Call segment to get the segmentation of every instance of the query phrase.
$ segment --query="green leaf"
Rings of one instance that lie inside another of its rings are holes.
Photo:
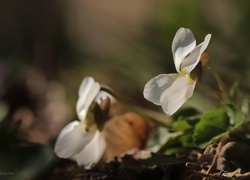
[[[163,153],[167,150],[174,147],[182,145],[181,144],[180,139],[180,135],[176,137],[170,137],[164,145],[162,146],[158,152],[159,153]]]
[[[182,110],[178,112],[178,113],[174,115],[173,119],[174,119],[171,130],[174,131],[186,131],[194,128],[195,124],[199,121],[200,117],[200,112],[193,108],[186,108]]]
[[[173,122],[171,130],[176,131],[185,131],[189,130],[193,128],[194,127],[190,125],[187,121],[188,120],[182,119],[177,120],[179,121],[175,121]]]
[[[216,109],[206,113],[202,116],[200,121],[196,124],[193,135],[193,141],[198,147],[203,148],[215,137],[226,132],[230,124],[228,115],[227,114],[224,110],[220,109]]]
[[[167,142],[162,146],[158,152],[159,153],[163,153],[169,155],[175,154],[178,150],[179,148],[188,147],[192,147],[193,145],[192,140],[192,136],[191,131],[190,133],[182,134],[178,136],[169,138]]]
[[[150,149],[154,149],[157,145],[157,148],[160,144],[165,142],[170,136],[170,134],[167,128],[159,127],[158,128],[156,131],[153,131],[147,140],[146,145],[146,147]]]
[[[179,137],[181,143],[183,147],[194,147],[192,140],[193,140],[192,133],[187,133]]]
[[[172,124],[171,131],[175,132],[176,135],[169,138],[163,143],[158,152],[170,155],[175,154],[181,149],[183,150],[192,147],[194,147],[192,136],[193,130],[197,122],[199,121],[200,117],[200,112],[193,108],[187,108],[180,111],[174,116],[174,120]]]
[[[248,96],[242,100],[241,109],[241,110],[243,114],[247,115],[249,111],[250,97]]]
[[[241,109],[234,104],[227,104],[225,105],[227,113],[230,118],[230,121],[233,126],[233,129],[235,129],[239,127],[244,121],[245,119],[245,115],[241,110]]]
[[[173,115],[173,120],[177,120],[182,117],[182,118],[186,118],[184,119],[188,118],[197,117],[200,113],[197,109],[193,108],[186,108],[184,109],[183,109],[179,111]]]

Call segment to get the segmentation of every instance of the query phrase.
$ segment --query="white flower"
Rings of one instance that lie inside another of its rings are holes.
[[[77,162],[78,166],[83,165],[87,170],[94,164],[98,162],[102,157],[106,148],[106,143],[105,139],[103,135],[96,127],[92,128],[87,128],[89,129],[87,132],[86,122],[85,120],[90,106],[93,101],[99,102],[102,97],[107,95],[100,91],[100,85],[94,81],[94,79],[90,77],[86,77],[82,82],[79,89],[79,98],[76,105],[76,110],[80,121],[74,121],[65,126],[60,133],[55,144],[54,150],[58,157],[63,158],[69,158]]]
[[[193,94],[197,79],[192,79],[190,75],[191,72],[196,66],[199,62],[202,54],[207,47],[211,38],[211,34],[207,34],[203,42],[196,46],[196,41],[194,37],[192,32],[188,29],[184,28],[180,28],[176,33],[172,43],[172,50],[175,67],[178,73],[166,74],[161,74],[149,80],[145,86],[143,94],[146,99],[157,105],[161,105],[163,109],[166,114],[171,115],[177,111]]]

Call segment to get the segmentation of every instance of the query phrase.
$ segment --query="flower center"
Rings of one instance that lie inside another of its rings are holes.
[[[184,76],[188,77],[188,79],[190,83],[194,83],[197,79],[193,79],[191,75],[192,74],[190,74],[186,72],[180,72],[179,75],[179,77],[183,77]]]

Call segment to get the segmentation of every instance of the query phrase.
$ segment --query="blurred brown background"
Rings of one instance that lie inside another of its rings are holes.
[[[230,86],[234,80],[240,80],[242,94],[249,93],[249,80],[250,53],[249,49],[250,39],[249,13],[250,9],[250,1],[219,0],[172,1],[168,0],[129,0],[125,1],[105,0],[74,0],[70,1],[50,0],[33,1],[29,0],[0,0],[0,95],[1,145],[8,147],[16,142],[14,136],[9,137],[16,131],[13,125],[9,126],[9,121],[21,130],[17,136],[28,141],[45,145],[52,145],[62,127],[68,122],[76,118],[75,105],[79,85],[84,76],[92,76],[99,82],[107,85],[130,102],[143,107],[161,111],[161,109],[144,100],[142,93],[145,83],[151,78],[161,73],[175,72],[171,49],[171,43],[176,31],[181,27],[191,28],[198,43],[202,42],[206,34],[211,33],[213,38],[207,49],[210,59],[226,84]],[[186,105],[195,107],[204,112],[217,105],[219,92],[214,79],[208,69],[203,78],[202,84],[198,84],[194,95]],[[32,167],[30,172],[25,174],[31,177],[47,167],[53,157],[51,149],[29,150],[35,154],[32,163],[26,163],[27,167]],[[2,162],[0,169],[19,172],[23,159],[19,158],[23,150],[17,150],[20,154],[13,156],[12,161],[5,153],[7,149],[3,148],[1,158],[6,157]],[[36,166],[37,157],[40,152],[39,157],[46,157],[47,161],[41,158],[40,166]],[[10,168],[16,162],[17,169]]]

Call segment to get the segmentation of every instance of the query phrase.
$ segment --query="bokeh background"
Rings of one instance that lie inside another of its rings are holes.
[[[196,0],[192,1],[178,0],[129,0],[125,1],[107,0],[73,0],[69,1],[55,0],[42,0],[38,1],[26,0],[0,0],[0,118],[1,122],[0,139],[1,146],[0,163],[0,172],[13,172],[15,176],[4,176],[13,180],[18,177],[22,179],[41,178],[50,168],[55,160],[51,147],[62,127],[68,122],[76,118],[75,105],[79,85],[85,76],[92,76],[99,82],[108,86],[129,102],[144,108],[148,108],[162,112],[161,109],[144,100],[142,93],[145,83],[150,79],[158,74],[175,72],[171,49],[171,44],[176,31],[181,27],[190,28],[194,34],[198,43],[202,42],[206,34],[211,33],[212,38],[207,50],[214,66],[228,87],[236,80],[239,80],[242,94],[249,93],[250,84],[250,53],[249,49],[250,39],[250,27],[249,23],[250,2],[246,1],[220,0]],[[219,101],[219,92],[215,81],[208,69],[203,76],[202,83],[197,86],[193,97],[184,105],[194,107],[204,112],[218,105]],[[20,147],[14,146],[21,139],[38,145],[29,149],[27,145]]]

